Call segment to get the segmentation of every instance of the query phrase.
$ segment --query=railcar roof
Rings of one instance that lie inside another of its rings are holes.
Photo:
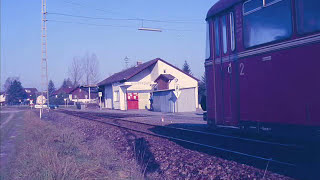
[[[207,14],[207,19],[217,14],[230,7],[239,2],[244,1],[245,0],[219,0],[218,2],[213,5],[210,9]]]

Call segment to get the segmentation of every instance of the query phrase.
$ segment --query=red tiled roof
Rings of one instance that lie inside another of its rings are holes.
[[[156,82],[159,78],[163,78],[167,80],[173,80],[175,77],[170,74],[162,74],[155,80]]]
[[[75,88],[67,87],[69,88],[64,88],[62,87],[60,88],[53,93],[53,95],[63,94],[62,93],[68,94]]]
[[[144,70],[149,67],[155,64],[159,61],[161,61],[167,64],[184,73],[181,69],[180,69],[165,61],[159,58],[158,58],[151,60],[142,64],[138,66],[132,67],[130,68],[114,74],[102,81],[98,83],[98,86],[107,85],[118,82],[126,81]],[[198,81],[200,81],[199,80],[191,75],[185,73],[187,75]]]
[[[104,85],[108,85],[116,82],[125,81],[129,79],[140,72],[149,67],[152,65],[156,64],[156,62],[160,59],[158,58],[153,60],[152,60],[137,66],[129,68],[120,72],[114,74],[104,80],[99,83],[98,82],[98,86]]]

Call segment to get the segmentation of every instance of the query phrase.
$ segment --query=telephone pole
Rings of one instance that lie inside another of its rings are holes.
[[[42,0],[42,12],[41,10],[42,15],[41,40],[41,83],[42,93],[43,97],[45,97],[45,93],[46,94],[47,100],[47,105],[49,109],[49,99],[48,84],[48,80],[47,53],[47,23],[46,14],[47,16],[46,0]],[[42,105],[44,104],[43,100],[45,99],[43,98],[42,99]],[[43,105],[42,108],[40,109],[43,109]]]

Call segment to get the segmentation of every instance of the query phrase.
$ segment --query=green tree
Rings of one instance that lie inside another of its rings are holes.
[[[55,91],[56,91],[55,86],[52,80],[50,80],[48,84],[48,86],[49,100],[50,104],[55,104],[55,99],[54,95],[53,95]]]
[[[19,82],[19,78],[17,77],[8,77],[5,82],[3,88],[4,86],[4,91],[7,92],[10,86],[13,82],[14,80],[18,80]]]
[[[183,65],[183,69],[182,67],[183,72],[185,72],[187,74],[192,75],[192,73],[189,65],[186,60]]]
[[[13,80],[13,81],[10,85],[7,92],[8,96],[7,95],[8,99],[7,100],[9,105],[13,105],[20,104],[21,101],[27,97],[27,95],[22,86],[20,81],[18,80]]]
[[[52,80],[50,80],[48,84],[48,88],[49,96],[50,98],[56,90],[55,87],[55,86]]]
[[[64,80],[61,87],[64,88],[69,88],[73,87],[73,84],[71,80],[69,79],[71,78],[66,78],[68,79],[64,79]]]

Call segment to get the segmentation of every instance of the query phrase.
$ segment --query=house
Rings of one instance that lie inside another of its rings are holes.
[[[53,92],[50,98],[50,104],[62,105],[67,103],[68,104],[70,103],[69,98],[69,93],[75,88],[69,87],[62,87],[57,90]],[[67,102],[65,101],[68,100]]]
[[[166,106],[169,104],[169,99],[158,93],[158,91],[164,92],[165,91],[172,92],[181,91],[184,89],[190,89],[188,95],[192,101],[186,103],[189,107],[184,110],[182,105],[179,111],[175,108],[167,112],[173,112],[194,111],[198,108],[198,80],[192,76],[183,72],[183,71],[162,59],[158,58],[144,63],[138,62],[136,66],[130,68],[114,74],[99,83],[98,84],[99,88],[103,90],[103,106],[106,108],[123,110],[136,109],[151,109],[151,105],[150,101],[153,99],[153,107],[155,104],[157,108],[153,108],[157,111],[162,111],[166,110],[157,107]],[[174,102],[175,103],[179,100],[184,100],[178,97]],[[154,99],[153,93],[158,97]]]
[[[27,99],[33,99],[33,97],[37,97],[36,96],[38,92],[39,91],[35,88],[24,88],[24,92],[25,91],[27,95]]]
[[[36,101],[38,93],[39,93],[37,89],[35,88],[24,88],[24,90],[26,93],[26,99],[24,100],[24,104],[31,104],[31,102],[34,103]]]
[[[62,87],[60,88],[53,93],[52,95],[56,97],[57,99],[59,95],[65,95],[63,96],[67,95],[67,97],[74,88],[70,87]]]
[[[3,106],[5,104],[6,100],[6,96],[5,92],[0,92],[0,106]]]
[[[78,86],[69,92],[69,100],[76,103],[76,102],[87,103],[97,103],[98,101],[98,87],[92,87]]]

